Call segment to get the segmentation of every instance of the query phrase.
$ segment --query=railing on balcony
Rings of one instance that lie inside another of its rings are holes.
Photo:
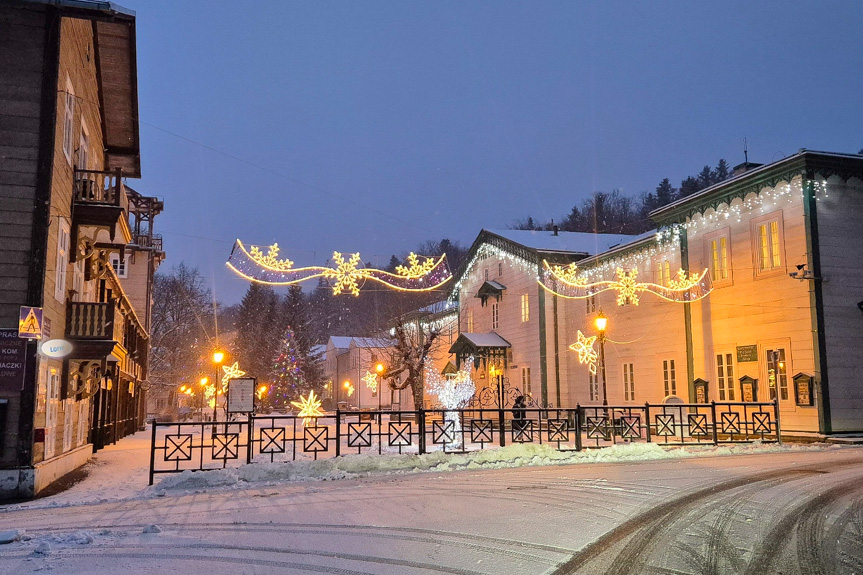
[[[112,340],[122,342],[123,330],[122,320],[115,303],[72,302],[69,304],[67,336],[72,339]]]
[[[141,248],[151,248],[157,251],[162,251],[162,236],[154,233],[152,236],[145,234],[140,234],[136,236],[135,243]]]
[[[74,194],[75,202],[81,204],[120,207],[128,211],[128,200],[122,178],[122,171],[118,169],[112,172],[107,171],[83,170],[75,169]]]

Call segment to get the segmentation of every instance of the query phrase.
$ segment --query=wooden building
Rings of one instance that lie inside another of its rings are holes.
[[[164,256],[159,236],[153,234],[152,220],[163,208],[161,201],[143,196],[126,186],[126,178],[140,178],[140,162],[134,13],[110,3],[64,1],[33,3],[0,1],[0,333],[16,333],[21,305],[43,309],[43,339],[62,339],[71,343],[71,354],[49,358],[34,340],[23,346],[21,373],[9,371],[0,381],[0,497],[30,497],[88,460],[92,451],[137,430],[143,423],[153,273]]]

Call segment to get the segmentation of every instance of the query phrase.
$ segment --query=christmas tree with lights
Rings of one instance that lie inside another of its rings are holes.
[[[305,382],[303,381],[301,359],[297,347],[297,337],[292,328],[288,327],[283,336],[280,344],[273,371],[274,375],[274,381],[272,391],[269,396],[271,403],[275,409],[284,409],[290,407],[290,401],[301,395],[304,391]]]

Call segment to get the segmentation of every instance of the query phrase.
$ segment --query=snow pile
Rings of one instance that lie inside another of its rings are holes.
[[[413,454],[354,454],[328,459],[273,463],[257,463],[240,467],[206,471],[188,471],[165,477],[153,489],[162,493],[166,490],[199,490],[214,487],[242,486],[251,483],[276,483],[309,480],[334,480],[378,474],[421,472],[435,472],[531,466],[595,463],[607,463],[762,453],[821,450],[827,448],[821,445],[793,446],[756,443],[752,444],[666,448],[654,443],[631,443],[584,451],[560,451],[547,445],[533,444],[516,444],[505,447],[461,454],[438,451],[421,455]]]

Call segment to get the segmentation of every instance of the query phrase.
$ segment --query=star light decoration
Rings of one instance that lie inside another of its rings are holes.
[[[340,252],[332,252],[333,267],[318,266],[294,267],[294,262],[288,259],[279,259],[279,245],[274,244],[263,249],[258,246],[245,247],[241,241],[237,240],[226,265],[240,276],[254,282],[272,285],[293,285],[316,278],[323,278],[330,281],[334,295],[349,293],[357,296],[365,280],[375,282],[394,290],[410,292],[423,292],[437,289],[452,279],[452,274],[447,264],[445,254],[437,258],[419,256],[411,252],[403,265],[397,266],[394,273],[379,269],[362,267],[362,261],[359,253],[353,253],[347,257]]]
[[[377,378],[377,374],[367,371],[365,375],[362,379],[366,384],[368,388],[372,390],[373,393],[376,393],[378,385]]]
[[[239,369],[238,362],[234,362],[234,364],[230,366],[222,366],[222,370],[225,371],[221,381],[223,390],[227,388],[230,380],[233,379],[239,378],[246,374],[246,372]]]
[[[349,383],[347,387],[345,388],[347,392],[347,397],[351,397],[355,391],[355,388],[352,383]]]
[[[553,294],[570,299],[585,299],[605,291],[615,291],[617,295],[616,302],[620,306],[630,303],[637,306],[643,293],[648,291],[670,302],[693,302],[705,297],[714,289],[707,268],[699,274],[695,273],[687,274],[686,270],[680,269],[675,277],[665,286],[654,283],[637,281],[638,270],[634,267],[628,272],[618,266],[616,270],[616,279],[589,282],[586,274],[580,273],[575,263],[567,266],[550,265],[547,261],[543,261],[544,270],[539,282],[542,287]]]
[[[315,396],[314,390],[311,390],[308,397],[300,396],[300,402],[292,401],[291,404],[300,410],[297,416],[304,418],[304,426],[309,426],[314,424],[315,418],[323,416],[324,412],[321,409],[321,400]]]
[[[593,347],[597,339],[597,336],[586,337],[579,329],[577,333],[578,338],[577,342],[570,345],[569,349],[578,353],[580,364],[587,364],[589,370],[592,375],[596,375],[597,371],[597,365],[598,353]]]

